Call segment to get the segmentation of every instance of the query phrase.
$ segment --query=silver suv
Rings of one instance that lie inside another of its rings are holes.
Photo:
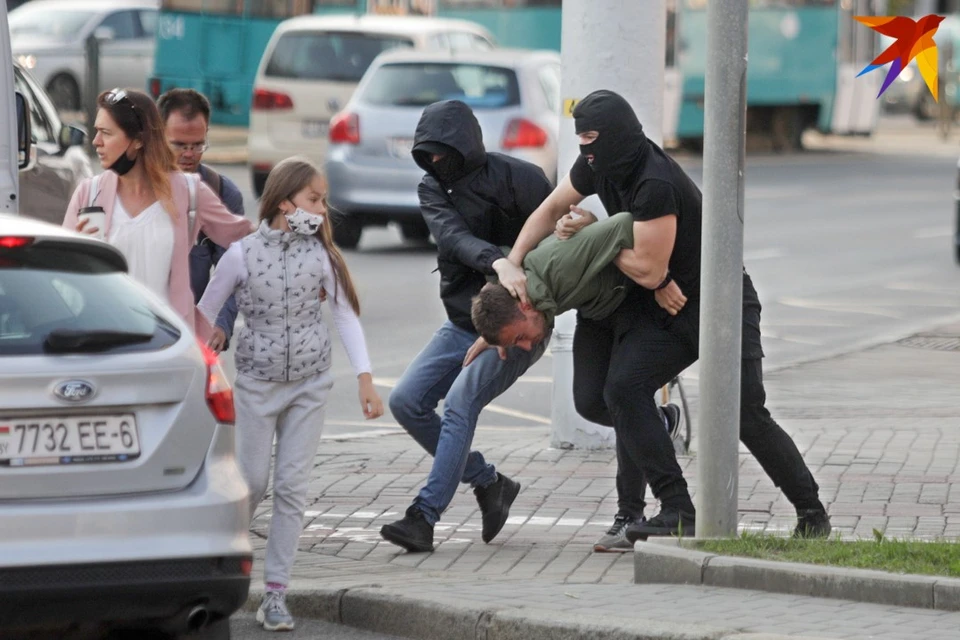
[[[214,354],[202,347],[178,315],[127,275],[124,257],[109,245],[45,223],[0,214],[0,629],[5,631],[76,624],[107,628],[152,628],[194,638],[229,638],[228,617],[247,599],[253,553],[248,537],[248,489],[236,464],[232,390]]]

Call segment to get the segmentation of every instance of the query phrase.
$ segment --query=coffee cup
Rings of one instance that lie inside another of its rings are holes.
[[[80,209],[78,216],[78,220],[88,220],[83,232],[88,234],[91,229],[96,228],[97,232],[90,234],[99,239],[103,240],[105,236],[106,215],[102,207],[98,206],[91,206]]]

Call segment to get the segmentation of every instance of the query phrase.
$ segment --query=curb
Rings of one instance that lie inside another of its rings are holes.
[[[825,637],[803,637],[761,633],[742,633],[737,629],[690,623],[662,622],[639,617],[614,619],[571,612],[532,608],[521,604],[514,608],[477,607],[454,598],[443,602],[397,593],[374,585],[347,589],[291,589],[287,591],[287,603],[292,615],[349,626],[374,632],[426,640],[582,640],[831,640]],[[263,590],[251,591],[244,609],[255,612]]]
[[[785,562],[713,554],[684,548],[679,543],[675,546],[637,542],[634,551],[634,583],[665,583],[749,589],[779,593],[856,601],[877,604],[960,612],[960,579],[906,574],[896,574],[880,571]]]

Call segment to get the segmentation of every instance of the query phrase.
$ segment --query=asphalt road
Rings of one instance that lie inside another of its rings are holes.
[[[745,208],[745,264],[754,279],[764,306],[762,327],[768,367],[821,358],[862,345],[927,327],[960,314],[960,270],[952,258],[953,192],[957,176],[955,158],[819,151],[790,156],[756,155],[747,160]],[[368,228],[358,249],[345,254],[361,294],[362,317],[380,391],[386,401],[391,386],[445,318],[439,299],[434,249],[405,243],[395,228]],[[549,423],[553,366],[549,352],[527,375],[482,414],[480,428],[510,429]],[[398,429],[389,413],[375,422],[364,421],[359,409],[353,375],[344,351],[335,339],[334,369],[337,380],[327,417],[325,438]],[[256,218],[256,205],[245,166],[223,166],[217,168],[237,182],[245,194],[248,216]],[[702,159],[688,156],[679,159],[698,184],[702,184]],[[696,392],[696,364],[685,374]]]

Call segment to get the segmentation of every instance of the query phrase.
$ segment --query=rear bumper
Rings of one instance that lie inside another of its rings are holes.
[[[418,186],[424,174],[421,169],[366,166],[341,158],[338,150],[334,150],[325,167],[329,186],[328,200],[333,208],[348,215],[362,217],[371,222],[421,220]]]
[[[150,622],[173,631],[183,631],[187,625],[187,614],[199,606],[211,620],[227,617],[242,606],[248,595],[250,579],[241,566],[249,567],[250,555],[160,561],[31,567],[0,569],[0,629],[54,628],[73,623],[104,623],[113,627]]]

